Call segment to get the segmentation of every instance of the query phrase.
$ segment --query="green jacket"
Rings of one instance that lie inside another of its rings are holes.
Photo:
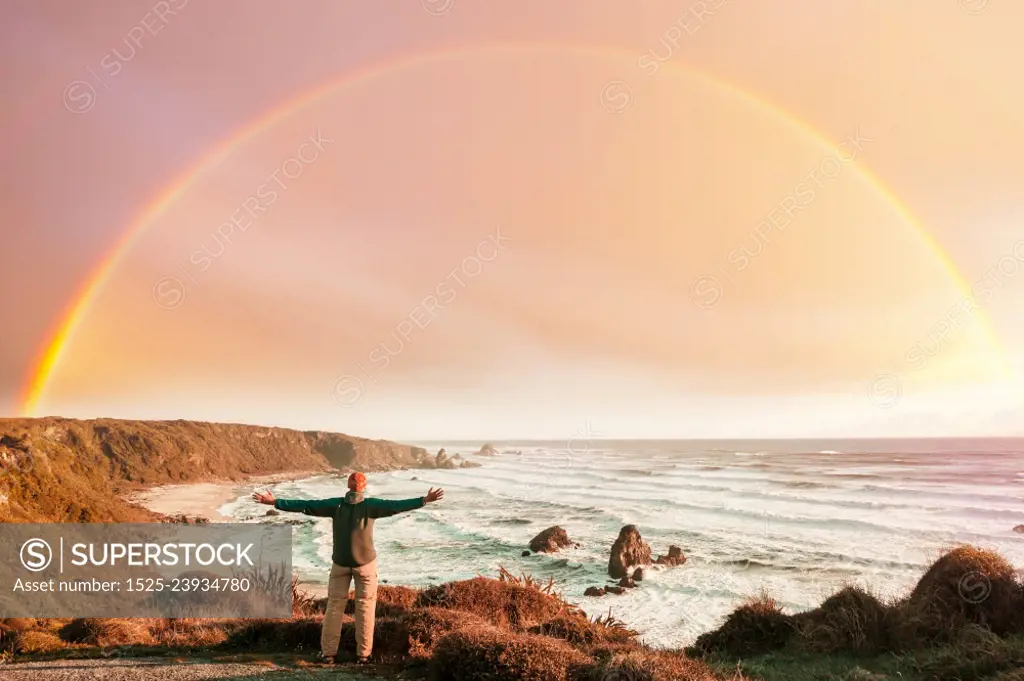
[[[376,557],[373,541],[374,520],[423,507],[425,503],[425,497],[401,500],[388,500],[373,498],[365,498],[360,494],[349,492],[345,497],[318,500],[276,499],[274,507],[279,510],[289,512],[300,512],[308,515],[333,518],[333,546],[332,561],[342,567],[359,567],[374,561]]]

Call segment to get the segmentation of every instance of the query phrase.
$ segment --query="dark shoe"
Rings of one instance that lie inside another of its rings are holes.
[[[368,657],[357,657],[356,660],[355,664],[358,665],[366,665],[370,664],[370,661]]]
[[[324,664],[330,664],[332,665],[336,663],[335,656],[325,656],[322,651],[317,655],[317,662]]]

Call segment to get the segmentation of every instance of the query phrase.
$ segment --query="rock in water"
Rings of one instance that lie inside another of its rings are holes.
[[[477,453],[477,455],[482,456],[496,456],[498,453],[495,447],[489,443],[485,443]]]
[[[1014,533],[1015,532],[1020,533],[1024,533],[1024,525],[1018,525],[1013,528]]]
[[[564,547],[573,546],[573,542],[569,538],[565,530],[558,526],[553,526],[543,531],[531,540],[529,544],[529,548],[536,553],[553,553]]]
[[[645,573],[643,568],[637,567],[633,574],[632,579],[637,582],[642,581],[644,577]]]
[[[609,586],[605,588],[605,592],[617,595],[621,595],[625,593],[626,589],[622,587],[616,586]]]
[[[660,556],[655,562],[660,565],[675,566],[685,564],[687,558],[683,554],[681,548],[673,545],[669,547],[669,551],[667,555]]]
[[[594,597],[599,597],[605,595],[605,591],[603,588],[592,586],[586,589],[583,596]]]
[[[648,565],[652,563],[650,546],[642,539],[636,525],[627,525],[622,528],[618,537],[611,548],[608,571],[610,576],[615,579],[620,579],[628,574],[628,570],[636,566]]]
[[[631,577],[627,576],[623,576],[618,583],[618,587],[629,588],[636,588],[636,583]]]
[[[280,514],[280,512],[275,509],[269,509],[264,515],[268,517],[281,515]]]
[[[527,550],[524,550],[521,555],[523,556],[521,557],[528,557],[531,555],[531,551]]]

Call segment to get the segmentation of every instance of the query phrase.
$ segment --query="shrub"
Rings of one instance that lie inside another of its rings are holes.
[[[39,631],[23,631],[18,633],[14,641],[14,648],[15,652],[23,654],[33,654],[54,652],[66,648],[66,643],[60,639],[57,635],[52,633]]]
[[[729,656],[742,657],[764,654],[784,647],[789,640],[794,628],[793,618],[784,614],[775,600],[763,591],[758,596],[751,598],[727,616],[723,624],[716,630],[703,634],[697,638],[692,649],[695,654],[702,656],[714,653],[722,653]]]
[[[78,618],[64,625],[59,631],[59,637],[65,642],[87,644],[98,646],[152,645],[156,642],[150,631],[151,620],[135,619]]]
[[[1021,629],[1021,589],[1016,579],[1014,567],[999,554],[969,546],[963,546],[952,550],[939,558],[928,570],[915,587],[910,596],[897,606],[894,635],[897,648],[906,649],[950,642],[955,639],[959,631],[969,624],[981,625],[999,636]]]
[[[806,652],[821,653],[845,652],[857,655],[877,655],[891,648],[892,613],[890,609],[871,593],[853,586],[849,586],[832,595],[817,608],[793,617],[796,631],[793,641],[797,648]]]
[[[0,625],[14,632],[27,631],[33,629],[37,626],[37,620],[33,618],[8,618],[4,619],[0,619]]]
[[[429,657],[433,650],[434,645],[445,635],[463,628],[483,626],[487,624],[486,620],[478,615],[468,612],[435,608],[416,608],[408,612],[404,617],[408,639],[409,653],[414,657]]]
[[[224,645],[233,648],[240,648],[250,651],[311,651],[319,649],[322,617],[285,620],[257,619],[248,621],[228,635]]]
[[[956,679],[962,681],[990,680],[992,675],[1001,672],[1019,671],[1024,665],[1024,649],[1020,640],[1004,640],[985,627],[974,624],[969,624],[960,629],[951,643],[924,657],[924,661],[918,665],[923,678],[948,679]]]
[[[492,681],[566,681],[570,670],[585,667],[589,661],[587,657],[564,642],[545,637],[501,630],[494,627],[486,626],[464,629],[448,634],[437,642],[430,665],[436,681],[478,681],[485,679]]]
[[[528,631],[533,634],[546,636],[563,640],[575,645],[588,645],[605,642],[612,643],[628,643],[639,634],[627,628],[616,620],[611,620],[606,624],[604,619],[600,618],[589,620],[584,615],[574,614],[556,617],[542,624],[530,627]]]
[[[574,672],[573,681],[716,681],[720,678],[703,662],[690,659],[677,652],[642,650],[635,650],[627,653],[615,655],[586,667],[580,668]]]
[[[473,579],[442,584],[428,588],[419,595],[415,603],[417,607],[437,607],[454,610],[460,610],[477,614],[497,626],[523,629],[550,620],[563,611],[576,610],[556,596],[552,595],[533,585],[527,586],[508,581],[502,581],[481,577]]]

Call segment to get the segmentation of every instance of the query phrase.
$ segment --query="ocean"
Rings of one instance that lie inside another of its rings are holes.
[[[476,456],[482,442],[421,442],[431,453],[441,448],[483,465],[477,468],[450,470],[407,470],[369,475],[368,495],[389,498],[422,497],[430,486],[445,488],[445,500],[426,508],[378,521],[375,532],[381,580],[398,585],[422,586],[483,575],[497,577],[499,567],[555,580],[557,591],[591,615],[610,613],[640,632],[645,642],[658,647],[682,647],[713,627],[744,599],[765,589],[792,612],[812,608],[846,583],[867,586],[881,594],[905,594],[942,551],[963,542],[998,550],[1019,567],[1024,565],[1024,535],[1012,531],[1024,521],[1024,440],[701,441],[574,441],[566,442],[497,442],[497,456]],[[620,596],[583,597],[586,586],[607,584],[608,552],[622,525],[634,523],[657,556],[678,544],[688,559],[683,567],[649,569],[640,587]],[[304,580],[325,583],[330,564],[330,520],[295,527],[294,566]],[[320,498],[344,495],[345,480],[334,475],[274,485],[279,498]],[[521,556],[533,536],[553,524],[563,527],[580,546],[549,555]],[[266,513],[246,496],[221,509],[238,519]]]

